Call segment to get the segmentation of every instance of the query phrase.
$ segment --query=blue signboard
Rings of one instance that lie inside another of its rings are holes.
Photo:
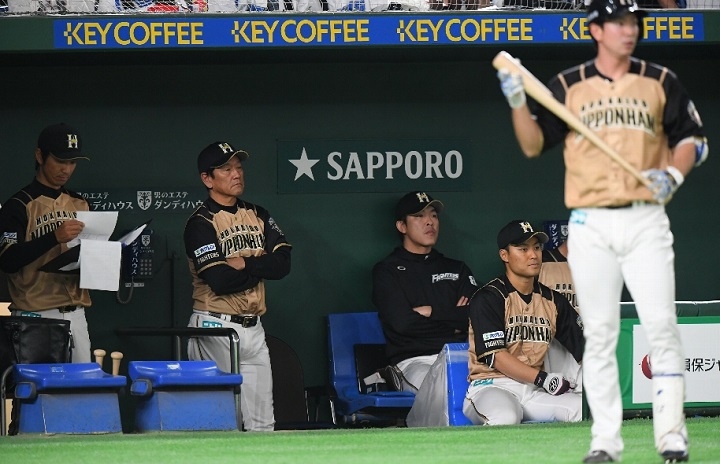
[[[523,43],[544,44],[564,44],[591,41],[584,13],[526,14],[510,12],[498,14],[483,13],[442,15],[434,14],[380,14],[286,15],[256,15],[217,17],[204,17],[200,15],[173,17],[156,16],[135,18],[111,16],[107,18],[96,17],[88,18],[76,17],[54,20],[54,45],[56,49],[135,49],[158,48],[223,48],[389,46],[468,45],[519,44]],[[701,13],[678,13],[662,11],[651,15],[645,19],[643,40],[654,42],[700,42],[704,40],[703,17]]]

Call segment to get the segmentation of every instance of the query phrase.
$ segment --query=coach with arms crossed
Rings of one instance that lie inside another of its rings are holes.
[[[209,198],[190,216],[184,231],[185,246],[193,281],[193,312],[188,327],[222,328],[234,328],[240,337],[240,372],[244,378],[241,393],[241,407],[244,429],[248,431],[270,431],[274,430],[273,389],[270,359],[264,331],[260,318],[266,311],[264,279],[281,279],[290,272],[291,248],[284,235],[267,210],[237,198],[244,193],[245,182],[242,163],[249,157],[248,153],[234,148],[227,142],[213,142],[198,155],[197,165],[201,180],[208,190]],[[230,372],[230,341],[225,337],[199,337],[188,340],[188,355],[191,360],[214,360],[222,371]]]

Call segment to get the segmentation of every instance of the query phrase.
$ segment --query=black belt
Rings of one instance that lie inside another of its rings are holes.
[[[657,204],[652,202],[646,201],[635,201],[620,205],[605,206],[604,208],[609,209],[619,209],[630,208],[636,206],[655,205]]]
[[[67,306],[59,307],[57,308],[60,313],[65,313],[72,312],[78,309],[78,306],[76,305],[69,305]]]
[[[240,325],[244,328],[253,327],[257,325],[258,320],[258,316],[250,316],[232,315],[221,313],[214,312],[210,311],[195,311],[202,314],[206,314],[213,317],[218,318],[222,320],[229,321]]]

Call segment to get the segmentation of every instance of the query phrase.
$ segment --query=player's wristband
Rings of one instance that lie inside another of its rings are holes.
[[[676,168],[673,166],[667,166],[666,170],[674,180],[676,184],[676,187],[679,187],[684,181],[684,177],[682,173]]]
[[[545,381],[547,377],[547,372],[540,370],[537,375],[534,381],[534,383],[537,387],[542,388]]]

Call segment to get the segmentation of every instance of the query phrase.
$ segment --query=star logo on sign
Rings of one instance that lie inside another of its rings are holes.
[[[300,158],[295,160],[291,159],[290,158],[289,162],[296,166],[297,170],[294,181],[297,181],[301,176],[305,175],[314,181],[314,176],[312,171],[312,167],[320,161],[307,158],[306,148],[305,150],[304,146]]]

